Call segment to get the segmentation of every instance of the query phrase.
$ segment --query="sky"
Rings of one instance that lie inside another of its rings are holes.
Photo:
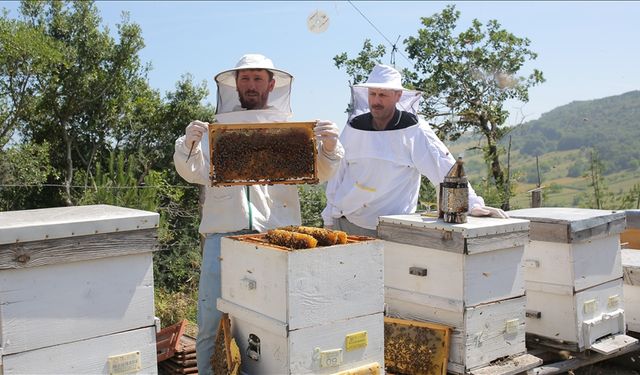
[[[354,58],[361,49],[366,38],[375,45],[384,44],[390,52],[391,44],[399,40],[395,60],[397,68],[411,67],[401,42],[408,37],[416,35],[421,26],[420,19],[440,12],[449,4],[455,4],[461,15],[458,26],[465,30],[475,18],[484,24],[495,18],[507,31],[531,41],[530,47],[539,57],[527,63],[521,71],[522,76],[530,74],[534,68],[543,72],[547,82],[530,89],[529,103],[507,102],[505,107],[511,114],[506,124],[511,125],[535,119],[544,113],[573,101],[589,100],[621,94],[640,89],[640,26],[640,2],[554,1],[527,2],[523,1],[467,2],[411,1],[256,1],[97,1],[103,21],[114,33],[124,11],[129,12],[130,21],[140,24],[146,46],[140,53],[141,59],[153,66],[148,76],[150,85],[164,94],[175,89],[176,82],[185,74],[190,73],[196,82],[205,81],[211,93],[207,100],[215,105],[215,74],[233,67],[245,53],[261,53],[272,59],[276,67],[290,72],[294,77],[292,93],[293,121],[324,119],[335,121],[341,128],[346,120],[345,109],[350,99],[347,73],[335,67],[333,57],[343,52]],[[322,33],[312,33],[307,26],[307,18],[316,11],[324,12],[329,18],[328,28]],[[2,6],[10,10],[10,16],[17,17],[18,2],[3,2]],[[390,63],[391,55],[383,57],[383,63]]]

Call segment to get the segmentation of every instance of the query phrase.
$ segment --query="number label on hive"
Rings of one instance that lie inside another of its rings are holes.
[[[276,123],[216,124],[209,127],[210,161],[210,178],[212,186],[268,184],[314,184],[318,182],[317,173],[317,152],[313,129],[316,122],[284,122]]]

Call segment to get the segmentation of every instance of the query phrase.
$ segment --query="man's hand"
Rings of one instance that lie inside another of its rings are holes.
[[[190,123],[186,128],[185,135],[186,135],[185,139],[185,143],[187,147],[191,147],[195,143],[199,143],[203,135],[208,132],[208,123],[196,120]]]
[[[314,133],[317,140],[322,142],[322,146],[324,151],[328,153],[333,153],[336,147],[338,139],[339,134],[339,130],[336,124],[330,121],[318,120],[314,128]]]
[[[474,206],[470,212],[471,216],[486,216],[498,218],[509,218],[508,214],[501,209],[497,208],[490,207],[484,206]]]

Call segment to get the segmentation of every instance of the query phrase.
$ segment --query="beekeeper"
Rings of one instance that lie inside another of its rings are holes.
[[[175,144],[174,161],[177,172],[188,182],[203,185],[205,190],[204,203],[199,231],[204,239],[203,254],[200,276],[197,322],[199,330],[196,343],[198,374],[211,374],[210,358],[213,352],[216,329],[221,315],[216,306],[216,301],[220,294],[220,239],[225,236],[262,231],[288,225],[301,225],[301,216],[299,199],[296,185],[264,185],[221,187],[211,187],[209,178],[208,127],[217,125],[201,121],[193,121],[186,128],[185,135],[177,139]],[[285,71],[275,68],[271,60],[259,54],[247,54],[241,58],[233,69],[224,71],[215,76],[217,91],[216,123],[227,123],[285,122],[291,117],[290,98],[293,77]],[[344,150],[338,139],[339,131],[336,125],[329,121],[317,121],[314,131],[318,147],[318,176],[321,181],[329,178],[335,173],[344,154]]]
[[[346,151],[338,172],[329,182],[326,190],[327,204],[322,213],[325,226],[352,234],[375,236],[379,216],[412,213],[416,211],[419,193],[421,175],[426,176],[437,188],[456,160],[422,117],[416,116],[421,96],[420,92],[406,89],[402,86],[400,73],[388,65],[376,65],[365,83],[352,86],[352,100],[349,120],[342,132],[340,139]],[[469,186],[469,199],[470,215],[478,216],[508,217],[501,209],[486,207],[483,199]]]

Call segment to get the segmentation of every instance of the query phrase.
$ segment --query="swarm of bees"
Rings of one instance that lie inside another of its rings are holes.
[[[281,183],[285,181],[294,180],[313,183],[317,182],[315,174],[315,142],[308,129],[304,128],[277,128],[271,129],[226,129],[218,131],[213,143],[211,180],[214,185],[236,184],[240,182],[255,183]]]
[[[330,246],[338,244],[347,244],[347,234],[342,231],[336,231],[327,229],[302,226],[289,226],[277,229],[270,230],[266,233],[265,238],[270,244],[286,247],[292,249],[303,249],[314,248],[318,246]]]

